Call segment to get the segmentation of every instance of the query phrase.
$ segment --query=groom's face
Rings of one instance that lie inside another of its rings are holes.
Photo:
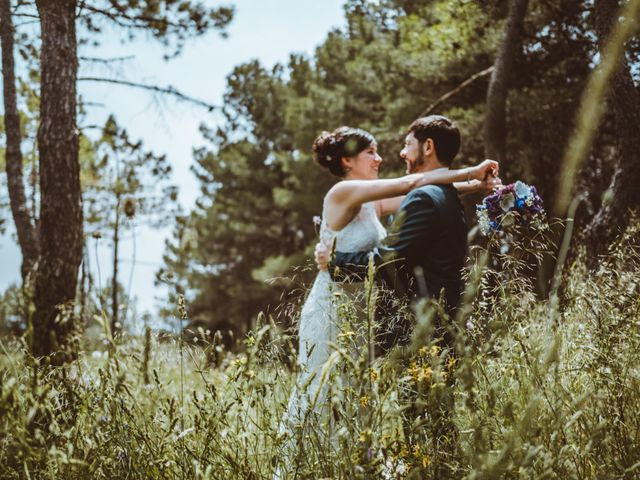
[[[400,157],[404,160],[406,167],[406,173],[414,173],[424,162],[424,154],[422,145],[416,138],[412,132],[405,137],[404,146],[400,153]]]

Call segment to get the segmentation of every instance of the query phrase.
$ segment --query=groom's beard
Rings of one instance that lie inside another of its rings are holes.
[[[417,157],[414,162],[409,161],[408,164],[409,163],[407,171],[408,174],[414,173],[424,164],[425,160],[424,152],[422,148],[422,146],[419,151],[419,153]]]

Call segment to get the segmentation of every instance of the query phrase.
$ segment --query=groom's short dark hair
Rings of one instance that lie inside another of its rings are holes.
[[[412,123],[409,128],[408,133],[412,133],[421,145],[430,137],[434,143],[436,154],[440,163],[449,167],[460,149],[460,134],[456,123],[446,117],[438,115],[432,115],[419,118]]]

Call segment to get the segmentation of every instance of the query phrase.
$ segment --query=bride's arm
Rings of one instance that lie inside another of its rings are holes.
[[[458,182],[453,184],[457,190],[460,198],[473,193],[480,192],[486,195],[490,194],[498,187],[502,186],[501,179],[490,174],[488,177],[482,180],[472,180],[469,182]]]
[[[486,161],[477,166],[456,171],[447,171],[450,173],[455,172],[454,175],[468,173],[464,181],[455,181],[451,182],[445,181],[428,181],[423,184],[436,183],[452,183],[460,195],[462,196],[479,191],[490,192],[492,188],[499,185],[500,181],[491,175],[488,176],[495,181],[489,181],[485,180],[487,170],[497,171],[498,163],[491,161]],[[402,195],[393,197],[380,199],[375,202],[377,214],[381,218],[387,215],[397,212],[405,196]],[[473,173],[473,168],[478,169]],[[482,179],[477,178],[482,175]]]
[[[440,169],[423,173],[412,174],[392,179],[366,180],[347,180],[337,183],[328,193],[326,199],[333,205],[339,204],[347,210],[352,210],[364,203],[404,195],[416,188],[431,184],[450,184],[456,182],[469,181],[473,179],[483,179],[489,171],[498,170],[497,162],[490,160],[485,160],[479,165],[459,170]]]

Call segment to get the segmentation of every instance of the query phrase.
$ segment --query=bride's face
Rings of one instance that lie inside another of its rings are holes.
[[[353,157],[346,157],[343,159],[346,172],[345,179],[357,179],[362,180],[373,179],[377,179],[379,167],[382,160],[377,151],[377,145],[373,144],[368,147]]]

